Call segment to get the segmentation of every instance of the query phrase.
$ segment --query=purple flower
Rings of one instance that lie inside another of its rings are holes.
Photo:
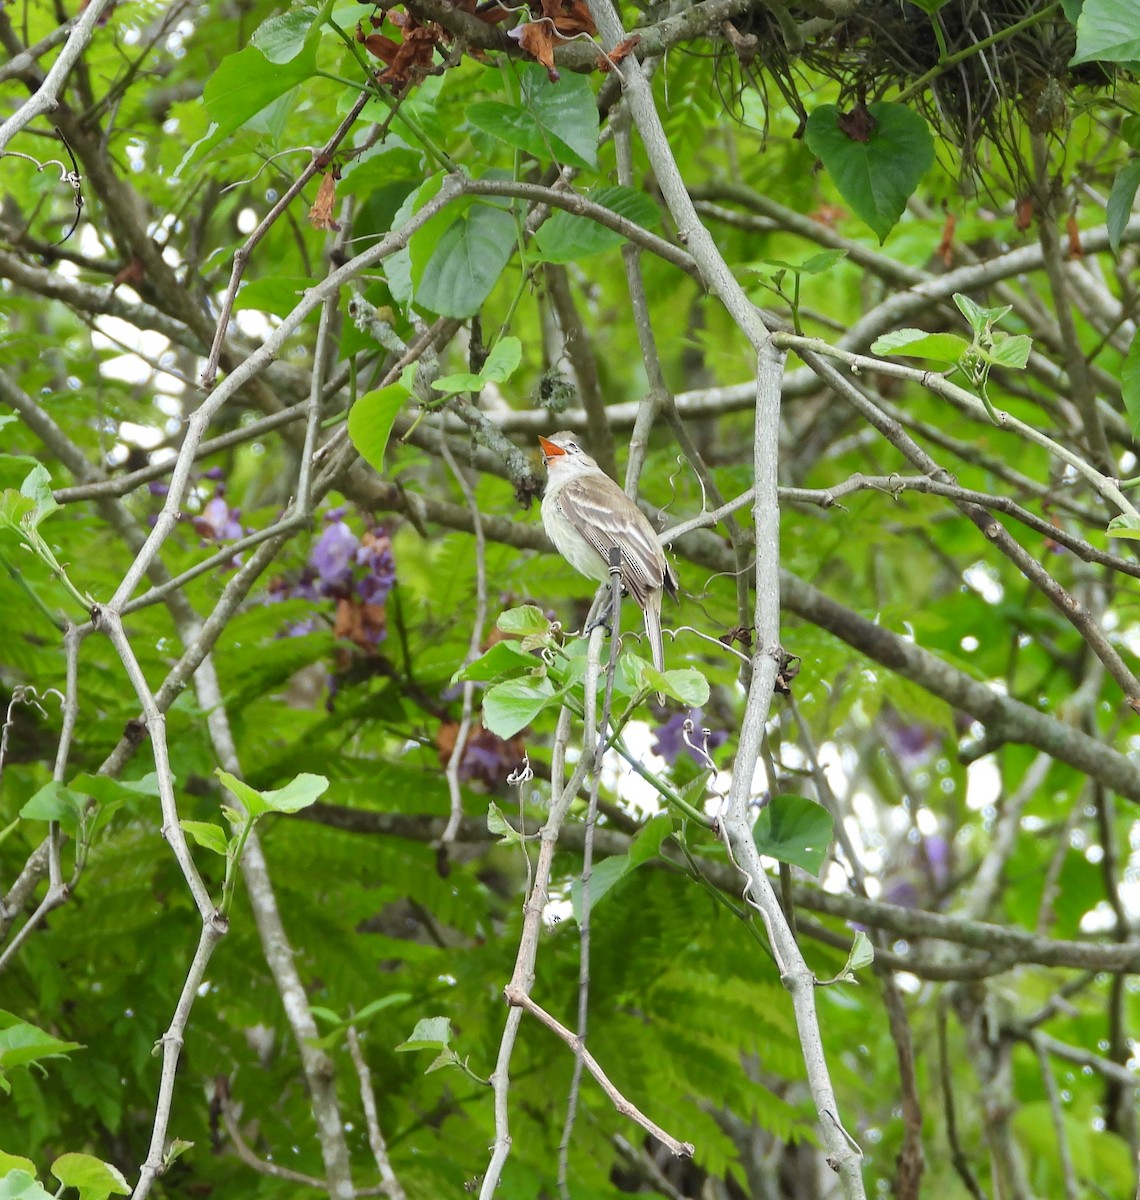
[[[920,896],[914,883],[907,880],[900,880],[891,884],[883,890],[882,898],[887,903],[907,908],[915,908],[919,906]]]
[[[223,479],[224,473],[221,466],[216,466],[206,469],[202,474],[202,478],[214,481],[219,481]]]
[[[395,563],[392,553],[390,540],[381,528],[376,528],[365,535],[355,553],[355,562],[367,572],[357,583],[357,592],[366,604],[384,604],[396,578]]]
[[[310,567],[306,566],[298,580],[294,580],[281,576],[273,577],[268,586],[266,603],[276,603],[291,599],[302,599],[315,602],[320,598],[314,583],[316,576],[314,570]]]
[[[947,839],[939,834],[934,834],[927,837],[919,844],[917,857],[921,859],[935,887],[941,889],[949,882],[953,868],[953,846]]]
[[[929,761],[936,752],[940,744],[940,734],[933,728],[918,722],[906,722],[897,713],[885,713],[884,739],[889,748],[907,769],[916,769]]]
[[[336,588],[346,586],[351,579],[350,565],[359,543],[356,536],[338,514],[330,513],[326,519],[329,523],[310,551],[309,563],[316,571],[325,594],[331,594]]]
[[[687,752],[699,765],[707,766],[705,759],[694,747],[703,747],[710,752],[727,741],[727,732],[723,730],[710,731],[706,736],[702,726],[703,713],[701,709],[692,709],[687,713],[674,713],[658,730],[651,750],[673,766],[682,751]],[[691,722],[692,727],[686,743],[685,736],[685,721]]]
[[[499,785],[520,760],[520,751],[515,738],[508,743],[481,726],[473,729],[465,747],[458,774],[460,779],[466,782],[478,781],[490,786]]]
[[[194,529],[204,538],[216,541],[236,540],[242,536],[244,531],[240,523],[240,509],[232,509],[225,498],[225,486],[219,484],[213,497],[205,505],[200,515],[193,519]]]

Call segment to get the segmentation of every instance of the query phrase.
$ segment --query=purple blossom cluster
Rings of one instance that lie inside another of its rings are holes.
[[[203,539],[218,542],[233,541],[242,537],[246,532],[240,522],[241,510],[230,506],[225,494],[226,490],[224,483],[217,483],[213,497],[203,506],[201,513],[190,519],[195,530]]]
[[[726,730],[705,731],[702,725],[703,713],[700,708],[672,714],[666,722],[658,728],[652,748],[653,752],[663,758],[671,765],[675,764],[679,755],[684,751],[701,766],[707,766],[705,759],[694,747],[704,747],[709,753],[726,742],[728,736]],[[685,741],[685,721],[692,721],[692,730]]]
[[[500,786],[508,774],[519,764],[525,753],[521,737],[506,741],[477,724],[468,739],[458,773],[460,780],[466,783],[479,782],[489,787]]]
[[[330,598],[336,602],[335,634],[348,639],[365,649],[372,649],[387,636],[385,603],[397,576],[389,537],[382,527],[374,527],[359,537],[344,520],[345,510],[338,507],[325,516],[325,528],[312,546],[306,567],[297,582],[275,581],[270,588],[270,600],[301,598],[313,601]],[[308,632],[303,628],[291,632]]]

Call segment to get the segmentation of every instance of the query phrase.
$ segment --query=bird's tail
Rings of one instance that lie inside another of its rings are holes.
[[[664,672],[663,638],[660,613],[661,603],[661,591],[654,591],[649,594],[644,612],[645,626],[653,665],[659,672]],[[665,704],[665,695],[658,693],[659,703]]]

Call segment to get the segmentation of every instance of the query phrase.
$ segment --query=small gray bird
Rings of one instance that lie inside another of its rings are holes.
[[[581,447],[573,433],[562,431],[549,438],[539,437],[549,478],[541,509],[545,531],[565,560],[580,573],[601,583],[610,580],[610,549],[620,547],[620,577],[624,592],[631,594],[643,612],[653,664],[658,671],[665,670],[660,615],[662,589],[676,599],[678,583],[648,518]]]

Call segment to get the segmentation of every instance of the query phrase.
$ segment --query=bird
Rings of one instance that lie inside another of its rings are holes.
[[[660,615],[662,590],[677,598],[678,579],[667,560],[650,521],[609,475],[582,449],[575,434],[565,430],[548,437],[538,436],[549,478],[542,504],[542,518],[546,533],[564,559],[581,574],[602,583],[610,579],[610,551],[620,547],[620,578],[623,591],[633,597],[643,612],[653,665],[659,672],[665,669]]]

